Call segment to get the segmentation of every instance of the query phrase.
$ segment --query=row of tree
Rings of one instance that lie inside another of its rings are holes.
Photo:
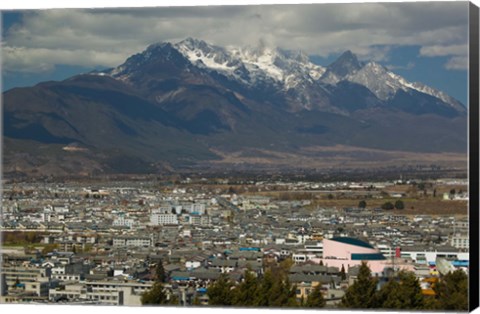
[[[221,306],[254,307],[295,307],[299,305],[296,299],[296,286],[290,284],[287,276],[274,276],[271,270],[267,270],[261,278],[257,277],[252,271],[245,270],[243,281],[238,285],[235,285],[226,274],[222,274],[221,277],[208,287],[207,292],[209,299],[209,305]]]
[[[402,209],[406,208],[405,207],[404,202],[401,200],[397,200],[394,204],[391,202],[385,202],[385,203],[381,205],[381,208],[385,210]],[[367,203],[365,200],[361,200],[358,205],[359,208],[365,209],[367,205]]]
[[[357,280],[347,290],[340,304],[340,307],[347,308],[356,308],[418,310],[457,310],[464,311],[468,310],[468,276],[461,270],[457,270],[449,273],[441,278],[433,287],[435,294],[434,296],[427,296],[423,295],[419,282],[413,272],[400,271],[378,290],[378,279],[373,277],[369,268],[366,263],[362,263],[358,275]]]
[[[402,271],[393,276],[379,288],[379,279],[372,276],[371,271],[366,263],[362,263],[355,281],[346,291],[339,305],[340,308],[373,309],[428,310],[451,310],[464,311],[468,310],[468,277],[461,269],[443,276],[433,287],[435,296],[427,296],[423,294],[419,281],[412,272]],[[207,293],[209,300],[209,305],[216,306],[257,307],[269,307],[273,308],[290,307],[300,307],[321,308],[327,305],[321,290],[321,285],[315,286],[306,299],[298,301],[296,297],[297,286],[289,283],[288,276],[289,263],[284,263],[274,267],[267,269],[263,276],[256,276],[251,270],[246,270],[241,283],[237,284],[231,280],[228,274],[223,274],[214,282],[208,286]],[[164,291],[163,283],[167,278],[160,262],[156,270],[156,281],[151,290],[142,295],[142,304],[152,305],[157,304],[178,304],[178,298],[169,295]]]
[[[397,200],[394,204],[390,202],[385,202],[387,203],[382,204],[381,208],[385,210],[402,209],[406,208],[405,207],[404,202],[401,200]]]

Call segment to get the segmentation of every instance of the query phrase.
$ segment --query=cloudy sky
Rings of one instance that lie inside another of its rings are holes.
[[[260,41],[285,49],[304,50],[318,63],[326,66],[345,50],[350,49],[363,60],[376,60],[411,81],[420,81],[445,91],[466,104],[468,56],[468,2],[405,2],[401,3],[356,3],[350,4],[332,3],[281,5],[225,6],[82,9],[24,10],[2,10],[2,31],[3,91],[18,86],[28,86],[44,80],[59,80],[81,72],[119,65],[129,56],[143,50],[149,44],[162,41],[179,41],[187,37],[199,38],[218,45],[257,45]]]

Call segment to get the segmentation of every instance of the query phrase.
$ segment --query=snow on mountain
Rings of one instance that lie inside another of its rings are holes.
[[[325,72],[325,68],[314,64],[309,61],[308,56],[301,52],[286,52],[271,48],[265,45],[244,48],[231,46],[225,48],[209,44],[203,41],[189,38],[174,45],[190,62],[196,66],[218,72],[232,79],[237,80],[250,85],[260,82],[268,82],[283,87],[287,90],[307,81],[313,84]]]
[[[333,63],[328,67],[325,73],[320,79],[321,82],[335,86],[339,82],[345,80],[365,86],[381,100],[385,101],[394,97],[396,93],[400,90],[406,91],[413,90],[438,98],[451,106],[457,110],[463,112],[465,111],[465,107],[459,102],[445,93],[418,82],[413,83],[408,81],[403,77],[392,72],[383,66],[377,63],[372,61],[365,64],[358,62],[356,56],[349,51],[347,51]]]
[[[392,98],[399,89],[405,88],[395,76],[390,75],[386,68],[377,63],[373,62],[369,62],[359,70],[346,76],[344,79],[352,82],[357,83],[366,87],[380,99],[385,100]]]
[[[108,75],[123,81],[128,81],[131,75],[143,64],[148,64],[149,60],[160,54],[166,61],[192,65],[197,68],[221,74],[233,81],[252,87],[268,85],[274,88],[286,92],[297,105],[306,109],[326,107],[329,90],[328,86],[337,87],[339,82],[346,81],[362,85],[367,88],[381,101],[388,101],[394,98],[397,92],[401,90],[407,92],[415,91],[429,95],[439,99],[459,112],[466,112],[465,107],[459,102],[445,93],[420,83],[410,82],[379,64],[375,62],[360,62],[352,51],[346,51],[335,61],[326,68],[312,63],[307,55],[300,51],[287,51],[276,48],[272,48],[262,43],[252,47],[217,46],[198,39],[188,38],[175,44],[169,43],[160,43],[151,45],[143,52],[131,57],[123,64],[106,72],[96,73],[96,75]]]

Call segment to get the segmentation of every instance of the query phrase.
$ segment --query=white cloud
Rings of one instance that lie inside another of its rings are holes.
[[[3,48],[2,56],[5,70],[9,72],[13,71],[22,72],[43,72],[53,70],[55,64],[67,64],[83,66],[114,66],[124,61],[124,55],[120,53],[115,54],[110,52],[99,51],[83,49],[68,50],[62,49],[58,49],[54,50],[42,48],[8,47]]]
[[[129,56],[143,50],[151,43],[162,41],[176,41],[189,37],[195,37],[220,45],[254,45],[261,40],[285,49],[303,50],[310,54],[325,56],[349,49],[358,54],[361,59],[372,59],[378,61],[388,61],[389,45],[422,45],[428,54],[435,50],[442,51],[437,47],[457,47],[455,51],[447,55],[460,56],[459,52],[466,46],[468,35],[467,31],[468,3],[388,3],[296,5],[189,7],[169,7],[126,9],[88,9],[38,10],[25,13],[21,22],[7,31],[3,39],[4,69],[10,71],[39,72],[59,64],[108,67],[118,65]]]
[[[414,68],[415,67],[415,63],[413,62],[409,62],[405,65],[386,65],[387,68],[392,71],[395,70],[399,70],[397,69],[404,70],[410,70]]]
[[[455,45],[443,46],[439,45],[429,46],[422,47],[420,50],[420,55],[425,56],[438,56],[461,55],[465,55],[468,51],[468,45],[466,44],[462,44],[460,45]]]
[[[440,45],[426,46],[421,48],[420,53],[421,56],[433,57],[444,56],[449,56],[450,58],[444,66],[447,70],[468,70],[468,44],[459,44],[457,45]]]
[[[469,64],[467,56],[456,56],[451,58],[450,58],[446,64],[445,63],[445,68],[449,70],[467,70],[468,68],[468,64]]]

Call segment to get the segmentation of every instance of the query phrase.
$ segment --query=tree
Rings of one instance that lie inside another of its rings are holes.
[[[390,202],[387,202],[385,203],[380,207],[384,210],[390,210],[394,209],[394,205]]]
[[[244,306],[253,306],[257,291],[258,287],[258,280],[249,269],[245,270],[243,282],[234,290],[233,305]]]
[[[209,286],[207,290],[207,294],[209,298],[209,305],[233,305],[233,301],[234,293],[232,289],[234,285],[229,278],[227,274],[222,274],[214,283]]]
[[[361,200],[358,205],[359,208],[365,209],[367,205],[367,204],[365,200]]]
[[[320,290],[321,286],[322,285],[318,284],[309,295],[305,304],[306,307],[315,308],[321,308],[325,306],[326,302],[323,296],[321,289]]]
[[[160,282],[155,282],[151,289],[143,294],[141,297],[141,301],[142,305],[161,305],[168,304],[169,302],[163,286]]]
[[[378,293],[377,297],[378,307],[388,309],[424,309],[424,299],[419,282],[415,275],[411,272],[401,271],[396,278],[392,278],[389,282],[382,287]]]
[[[163,266],[163,261],[161,260],[160,259],[156,266],[155,273],[155,281],[158,282],[162,282],[162,283],[166,281],[166,275],[165,270]]]
[[[462,311],[468,311],[468,277],[465,272],[459,269],[453,272],[450,272],[442,277],[438,283],[433,288],[436,294],[436,298],[439,303],[439,308],[443,310]]]
[[[288,274],[291,267],[293,266],[294,262],[292,258],[290,256],[279,263],[279,273],[277,274],[274,273],[274,275],[284,276],[284,275]]]
[[[285,279],[282,278],[276,281],[275,285],[272,287],[270,301],[270,306],[277,307],[294,307],[298,306],[296,299],[296,294],[297,286],[295,285],[291,286],[288,276],[285,276]]]
[[[340,303],[340,307],[349,308],[376,308],[376,298],[375,300],[376,292],[377,280],[372,277],[371,271],[366,262],[362,262],[359,271],[357,278],[354,283],[347,290]]]
[[[194,300],[193,301],[192,305],[198,306],[202,305],[202,304],[198,296],[195,296]]]
[[[270,304],[270,294],[273,287],[276,283],[273,277],[271,270],[267,270],[264,275],[258,287],[257,295],[255,299],[254,305],[257,306],[269,306]]]
[[[402,200],[397,200],[395,203],[395,208],[398,209],[404,209],[405,205],[404,207],[404,204]]]
[[[344,280],[346,280],[346,273],[344,265],[342,264],[341,270],[340,273],[341,278],[342,282]]]
[[[58,249],[58,244],[47,244],[47,246],[46,244],[42,250],[42,255],[47,255],[47,254],[52,252]]]

